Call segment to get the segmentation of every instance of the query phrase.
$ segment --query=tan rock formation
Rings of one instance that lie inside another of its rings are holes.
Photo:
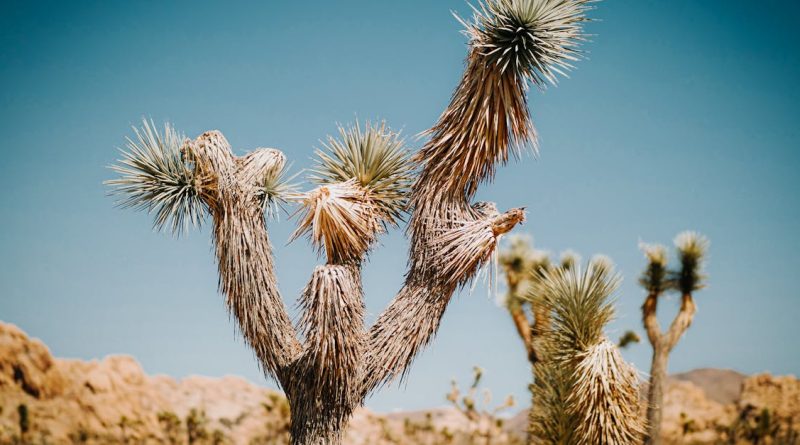
[[[26,405],[31,427],[25,439],[30,443],[85,443],[188,444],[190,436],[199,438],[194,444],[287,444],[288,404],[281,393],[257,386],[238,377],[211,378],[195,376],[177,380],[167,376],[147,376],[133,357],[117,355],[91,361],[55,359],[41,341],[30,338],[17,327],[0,322],[0,445],[14,443],[20,436],[19,405]],[[800,381],[792,376],[778,377],[762,374],[747,378],[733,371],[706,369],[677,375],[669,379],[665,396],[663,436],[668,444],[753,443],[757,438],[761,444],[799,443],[794,432],[800,428]],[[485,443],[485,438],[476,437],[474,426],[457,410],[451,408],[383,415],[364,409],[357,411],[348,430],[346,443],[355,445],[422,444],[465,444]],[[494,445],[508,445],[524,435],[527,414],[521,413],[505,423],[505,435],[492,440]]]

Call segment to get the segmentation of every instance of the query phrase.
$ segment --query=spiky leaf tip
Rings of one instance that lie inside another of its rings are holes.
[[[711,242],[704,236],[696,232],[690,231],[685,231],[675,236],[674,243],[677,249],[678,259],[680,263],[680,270],[673,272],[673,280],[675,288],[684,294],[689,294],[705,286],[704,281],[706,277],[703,272],[706,255]]]
[[[618,346],[623,349],[630,345],[634,343],[641,343],[641,338],[635,331],[631,330],[627,330],[620,338],[618,342]]]
[[[277,218],[279,214],[279,210],[285,210],[285,206],[291,202],[301,199],[301,195],[297,184],[292,182],[298,174],[290,175],[290,165],[283,164],[278,168],[268,171],[264,176],[258,191],[259,197],[262,201],[262,205],[267,215],[272,218]]]
[[[183,159],[181,149],[185,136],[174,129],[169,123],[165,123],[163,133],[157,130],[154,123],[145,119],[140,128],[133,127],[134,137],[126,138],[126,149],[121,151],[122,157],[116,164],[109,167],[121,177],[104,182],[112,188],[111,194],[123,196],[117,203],[120,207],[146,211],[155,215],[154,226],[156,230],[170,229],[173,234],[178,235],[190,226],[199,227],[202,223],[207,209],[201,198],[201,181],[192,165]]]
[[[475,15],[472,24],[461,20],[467,27],[466,33],[471,37],[472,45],[486,57],[487,63],[499,67],[502,72],[511,71],[517,76],[531,81],[539,87],[544,87],[547,83],[557,84],[557,75],[567,76],[565,72],[573,68],[572,64],[581,58],[580,43],[586,39],[581,25],[588,20],[585,15],[594,0],[487,0],[474,9]]]
[[[557,268],[543,273],[543,280],[537,284],[537,292],[544,296],[545,303],[552,309],[553,337],[557,358],[568,360],[571,354],[585,350],[598,342],[607,323],[613,318],[614,312],[613,306],[609,299],[611,295],[619,286],[620,278],[617,274],[602,273],[597,268],[589,267],[583,271],[579,266],[571,269]]]
[[[560,258],[559,260],[561,269],[569,270],[575,268],[581,261],[581,255],[575,251],[570,249],[567,249],[560,254]]]
[[[600,254],[596,254],[590,259],[589,263],[589,267],[593,269],[597,273],[605,275],[609,275],[613,273],[615,267],[614,263],[612,259],[606,255]]]
[[[639,246],[648,262],[646,267],[639,279],[639,284],[650,293],[657,295],[661,293],[668,288],[667,250],[665,246],[658,244],[651,244],[640,242]]]
[[[511,235],[505,244],[505,247],[499,252],[499,259],[500,265],[504,268],[506,272],[517,275],[526,273],[531,269],[533,251],[532,240],[529,235]]]
[[[347,127],[339,126],[339,138],[329,136],[322,149],[316,151],[317,158],[316,164],[311,170],[311,180],[321,184],[330,184],[355,180],[356,184],[368,192],[368,196],[380,213],[384,223],[397,224],[406,210],[408,193],[414,178],[413,173],[415,166],[400,134],[389,129],[385,122],[374,124],[367,122],[363,130],[359,123]]]

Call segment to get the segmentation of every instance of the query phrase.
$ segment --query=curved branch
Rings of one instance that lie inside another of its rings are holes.
[[[453,293],[470,279],[480,265],[486,262],[496,246],[497,237],[508,231],[525,218],[522,209],[514,209],[500,216],[493,204],[480,203],[470,206],[480,183],[493,177],[497,165],[507,162],[510,151],[536,138],[526,101],[526,76],[497,62],[485,49],[481,28],[494,26],[493,22],[479,21],[474,25],[468,25],[468,32],[472,38],[465,71],[448,107],[428,134],[432,137],[415,157],[423,168],[412,189],[410,203],[413,210],[409,228],[411,239],[408,273],[403,287],[368,332],[363,395],[393,379],[404,375],[416,355],[433,337]]]
[[[643,319],[643,323],[647,333],[649,341],[654,347],[658,347],[661,341],[662,334],[660,325],[657,319],[656,310],[657,312],[658,294],[651,291],[648,295],[642,307]]]
[[[687,293],[682,295],[682,300],[680,309],[663,338],[663,340],[668,351],[672,350],[691,324],[696,311],[696,307],[691,294]]]
[[[300,353],[300,345],[278,289],[274,271],[272,249],[265,224],[262,207],[257,195],[259,178],[276,168],[280,169],[286,160],[279,151],[267,149],[257,150],[241,158],[233,156],[229,143],[219,131],[205,132],[193,141],[187,141],[182,150],[193,163],[203,181],[202,194],[213,218],[213,234],[220,278],[219,286],[226,299],[226,305],[237,321],[247,343],[254,351],[264,371],[276,377],[281,384],[285,384],[284,370]]]
[[[526,349],[527,357],[530,362],[534,363],[538,360],[534,349],[532,328],[529,320],[522,306],[520,305],[516,305],[509,310],[512,320],[519,335]]]
[[[508,231],[524,219],[524,212],[520,209],[512,209],[502,214],[485,214],[472,210],[474,221],[481,221],[485,223],[483,230],[489,242],[482,251],[463,250],[460,256],[447,255],[463,267],[456,267],[463,272],[455,276],[445,271],[452,270],[449,264],[413,262],[403,287],[368,332],[362,393],[364,397],[378,387],[398,377],[404,376],[417,353],[432,339],[438,329],[442,317],[453,293],[463,284],[471,278],[494,250],[498,236]],[[426,250],[428,259],[436,258],[436,248],[442,248],[435,237],[431,237],[429,246]]]

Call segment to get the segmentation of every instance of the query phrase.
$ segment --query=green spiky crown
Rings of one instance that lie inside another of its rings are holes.
[[[674,287],[684,294],[688,294],[703,287],[705,278],[703,271],[705,257],[710,243],[707,238],[696,232],[689,231],[685,231],[676,236],[674,243],[677,249],[678,259],[681,266],[680,270],[673,273],[672,280],[674,283]]]
[[[369,192],[369,196],[376,206],[386,223],[397,224],[406,208],[408,191],[412,183],[414,165],[399,133],[391,131],[384,122],[374,125],[367,121],[363,131],[359,123],[348,127],[339,126],[339,139],[329,136],[321,149],[316,150],[317,159],[316,164],[312,169],[311,179],[317,183],[330,184],[355,180],[358,185]]]
[[[475,24],[466,25],[475,42],[475,46],[481,49],[489,62],[500,67],[503,72],[510,69],[517,75],[530,80],[541,88],[547,83],[556,84],[556,74],[564,75],[580,57],[579,43],[584,40],[581,24],[586,21],[585,13],[591,0],[564,1],[560,0],[488,0],[479,9],[475,8]]]
[[[668,288],[667,254],[666,249],[663,245],[640,243],[640,248],[648,261],[648,265],[642,274],[639,280],[640,285],[653,294],[659,294]]]
[[[165,124],[163,133],[159,132],[152,121],[144,120],[141,128],[133,127],[135,138],[127,138],[126,151],[120,149],[122,156],[118,164],[109,167],[121,176],[105,183],[113,188],[111,194],[124,196],[117,204],[124,208],[132,208],[154,214],[154,228],[158,230],[169,229],[177,236],[190,226],[199,227],[203,220],[206,208],[200,197],[200,185],[202,181],[191,164],[184,161],[181,151],[181,147],[186,137],[177,131],[169,124]]]
[[[669,290],[674,290],[686,295],[703,288],[706,276],[703,272],[704,264],[709,245],[709,240],[698,232],[686,231],[676,236],[674,242],[677,252],[679,267],[673,269],[668,267],[667,249],[663,245],[640,243],[640,248],[643,252],[648,263],[639,280],[640,285],[649,292],[658,295]]]

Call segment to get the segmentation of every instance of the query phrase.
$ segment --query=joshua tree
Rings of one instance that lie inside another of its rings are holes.
[[[570,443],[635,443],[643,434],[643,425],[637,413],[636,380],[634,370],[622,360],[617,347],[601,333],[614,312],[607,299],[616,287],[618,279],[611,276],[612,262],[601,254],[593,258],[586,273],[575,270],[581,258],[572,251],[565,251],[558,262],[550,260],[546,251],[533,249],[528,237],[515,237],[499,256],[506,275],[508,291],[504,302],[526,347],[533,370],[532,408],[529,420],[529,434],[541,442],[553,444]],[[579,344],[568,343],[565,338],[583,338]],[[610,382],[610,386],[603,386],[603,382]]]
[[[522,208],[499,212],[493,203],[472,202],[481,183],[492,179],[497,167],[525,146],[536,146],[536,136],[527,105],[526,93],[529,82],[543,88],[580,57],[581,27],[591,0],[485,0],[471,21],[462,20],[470,42],[465,71],[448,107],[427,134],[430,138],[416,155],[409,157],[399,136],[381,124],[341,129],[340,139],[329,138],[311,175],[319,187],[295,196],[284,181],[285,157],[278,149],[261,149],[236,157],[220,131],[209,131],[187,141],[169,126],[161,135],[147,124],[128,145],[129,150],[116,168],[122,177],[110,183],[128,197],[121,204],[155,212],[156,227],[170,226],[175,233],[211,215],[222,294],[248,345],[253,349],[265,373],[275,378],[287,394],[291,410],[293,444],[339,443],[349,415],[373,390],[407,373],[414,356],[433,338],[450,298],[490,259],[500,236],[525,219]],[[295,237],[307,235],[327,261],[316,267],[298,302],[302,312],[297,329],[293,327],[278,290],[271,247],[263,212],[293,198],[301,204]],[[364,306],[361,289],[361,265],[378,235],[400,220],[408,211],[411,245],[405,282],[395,298],[367,331],[363,325]]]
[[[579,267],[557,268],[543,272],[543,278],[536,287],[550,313],[550,328],[542,336],[539,343],[542,359],[534,365],[535,380],[533,385],[534,403],[530,416],[531,434],[542,444],[612,444],[631,445],[639,443],[644,432],[644,423],[639,412],[638,397],[638,377],[635,369],[623,360],[616,345],[603,334],[603,329],[613,316],[613,307],[608,299],[617,287],[620,280],[613,272],[611,262],[602,256],[594,258],[584,273]]]
[[[647,415],[648,427],[646,443],[653,445],[661,443],[660,435],[663,401],[663,394],[669,355],[692,322],[696,309],[693,297],[693,292],[703,288],[706,276],[702,273],[709,240],[698,233],[688,231],[679,234],[674,241],[680,266],[674,270],[669,270],[666,248],[662,245],[640,244],[648,263],[639,281],[641,285],[648,293],[642,309],[644,326],[653,349],[648,395]],[[662,332],[656,313],[658,298],[668,291],[677,291],[681,297],[680,309],[666,332]]]

